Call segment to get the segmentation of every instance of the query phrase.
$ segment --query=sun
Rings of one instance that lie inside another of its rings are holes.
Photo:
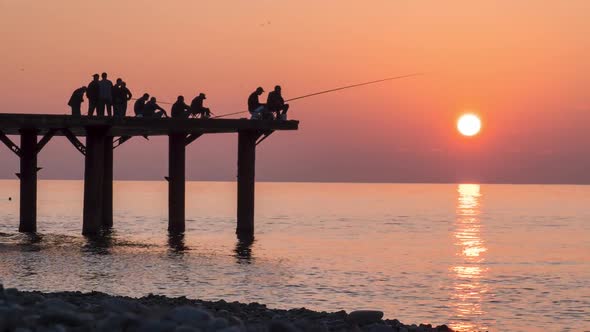
[[[457,128],[460,133],[465,136],[473,136],[479,133],[481,129],[481,121],[476,115],[468,113],[470,114],[464,114],[458,119],[457,124]]]

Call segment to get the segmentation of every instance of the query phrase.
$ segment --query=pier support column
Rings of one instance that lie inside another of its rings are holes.
[[[238,162],[237,215],[237,227],[236,232],[239,237],[250,237],[254,235],[254,211],[255,189],[255,162],[256,142],[260,134],[255,131],[240,131],[238,134]]]
[[[112,228],[113,224],[113,138],[114,137],[110,136],[105,137],[104,150],[104,161],[103,194],[103,204],[102,225],[105,229]]]
[[[168,197],[169,213],[169,220],[168,231],[174,233],[185,232],[185,156],[186,134],[169,134],[169,172],[168,181],[169,193]]]
[[[37,130],[33,129],[24,129],[20,131],[21,137],[21,145],[20,149],[21,153],[20,160],[20,215],[19,232],[36,232],[37,200]]]
[[[85,165],[84,190],[83,232],[81,234],[90,236],[99,234],[103,221],[103,196],[104,186],[103,182],[105,171],[105,140],[107,128],[103,127],[87,127]]]

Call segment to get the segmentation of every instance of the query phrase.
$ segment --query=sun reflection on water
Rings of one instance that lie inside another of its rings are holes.
[[[457,263],[450,268],[455,281],[453,287],[453,297],[454,316],[452,320],[452,328],[459,331],[485,330],[489,328],[480,321],[485,315],[483,304],[489,291],[489,287],[480,281],[488,274],[488,268],[484,265],[487,249],[481,234],[482,226],[480,218],[481,208],[480,201],[481,197],[480,186],[476,184],[459,184],[458,189],[458,196],[454,234],[454,244],[456,248]]]

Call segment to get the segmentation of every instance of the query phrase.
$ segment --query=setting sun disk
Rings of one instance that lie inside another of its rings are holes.
[[[480,132],[481,128],[481,121],[476,115],[472,114],[464,114],[458,119],[457,124],[457,128],[460,133],[465,136],[473,136]]]

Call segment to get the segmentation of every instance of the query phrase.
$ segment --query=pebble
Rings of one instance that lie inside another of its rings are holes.
[[[207,323],[212,319],[212,315],[208,312],[194,307],[188,306],[182,306],[172,309],[166,316],[167,318],[179,324],[194,325],[202,325],[203,323]]]
[[[359,311],[354,311],[348,314],[347,318],[349,322],[360,325],[366,325],[377,322],[381,321],[384,314],[382,311],[370,310],[357,310]]]
[[[384,325],[377,325],[370,328],[369,332],[397,332],[397,330],[390,326]]]
[[[197,328],[192,327],[190,326],[182,325],[175,328],[174,332],[201,332],[201,330]]]
[[[74,311],[79,308],[74,305],[66,302],[60,299],[52,298],[41,302],[41,305],[45,307],[45,308],[52,309],[65,310]]]
[[[159,320],[148,320],[144,322],[139,326],[138,331],[147,332],[161,332],[174,331],[176,327],[176,326],[173,322],[169,321]]]

